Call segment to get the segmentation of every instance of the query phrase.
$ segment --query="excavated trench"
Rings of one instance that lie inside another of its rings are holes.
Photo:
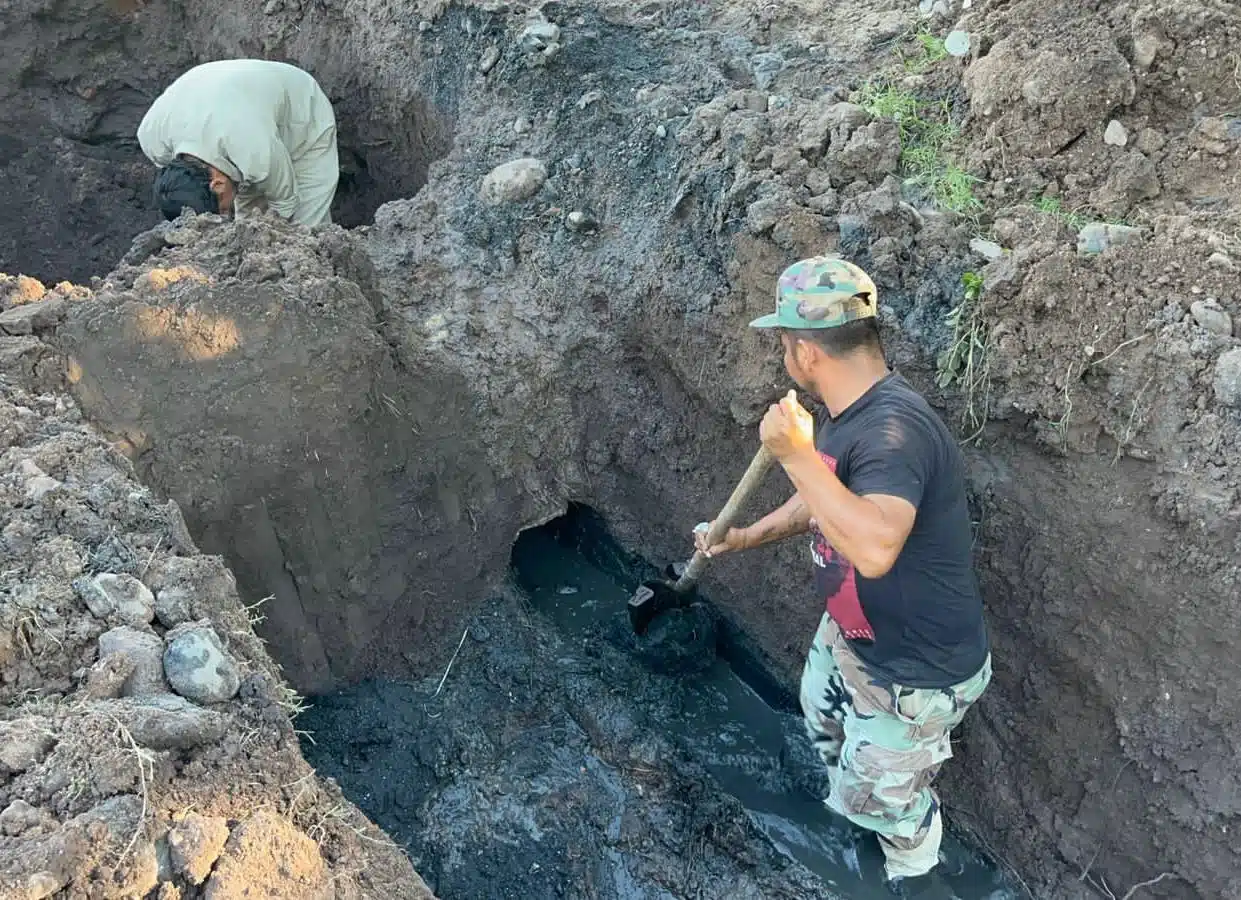
[[[316,699],[302,720],[304,755],[323,774],[334,778],[371,818],[402,844],[429,885],[443,898],[663,897],[718,896],[726,884],[732,897],[804,896],[883,900],[882,856],[873,840],[862,840],[822,805],[826,776],[805,738],[796,699],[768,669],[749,637],[708,602],[658,619],[641,639],[631,633],[625,606],[634,585],[658,571],[618,546],[592,511],[575,506],[564,516],[521,534],[513,548],[510,586],[471,620],[445,674],[418,682],[374,680]],[[1017,884],[951,834],[943,845],[952,895],[965,900],[1018,898]]]
[[[781,45],[791,76],[771,89],[768,50],[681,10],[654,29],[638,10],[547,3],[564,43],[550,71],[524,38],[524,18],[448,3],[427,19],[380,1],[352,5],[269,3],[226,23],[200,7],[79,3],[27,4],[0,36],[0,166],[14,200],[0,225],[0,268],[54,281],[107,275],[154,218],[147,201],[151,173],[131,138],[146,103],[194,60],[244,54],[290,59],[314,72],[337,105],[343,165],[336,220],[370,228],[312,236],[267,226],[184,224],[173,246],[150,232],[111,283],[41,336],[68,365],[28,367],[43,387],[67,387],[88,416],[131,457],[144,483],[178,503],[200,548],[225,557],[248,601],[271,596],[260,631],[292,684],[314,698],[305,753],[396,838],[445,897],[714,896],[725,883],[739,896],[867,896],[867,868],[813,800],[822,789],[788,700],[814,619],[800,547],[776,547],[714,567],[707,587],[725,627],[713,666],[679,674],[627,637],[616,618],[642,562],[681,556],[687,528],[719,506],[753,449],[755,418],[781,378],[771,349],[743,333],[745,320],[768,302],[770,277],[787,259],[837,245],[879,276],[891,357],[956,422],[966,400],[935,386],[935,355],[951,338],[943,319],[958,302],[970,235],[924,207],[892,179],[894,130],[844,114],[817,148],[803,133],[871,64],[888,26],[873,21],[826,57],[793,42]],[[1203,659],[1228,672],[1237,603],[1227,548],[1236,531],[1223,476],[1189,482],[1176,436],[1207,402],[1198,383],[1178,374],[1175,399],[1147,409],[1121,390],[1162,383],[1163,361],[1057,382],[1067,363],[1091,336],[1076,318],[1050,339],[1040,334],[998,348],[995,422],[969,454],[979,565],[995,644],[996,682],[963,733],[943,780],[952,821],[974,827],[1044,896],[1074,900],[1176,871],[1148,895],[1183,900],[1234,895],[1241,880],[1229,830],[1238,816],[1232,695],[1195,677]],[[1028,278],[1002,259],[988,268],[1005,334],[1055,318],[1044,299],[1083,284],[1131,302],[1147,260],[1136,251],[1082,274],[1059,256]],[[479,180],[498,163],[534,154],[547,163],[548,182],[534,199],[496,208],[478,200]],[[972,854],[961,897],[1006,896],[992,866]],[[614,537],[582,537],[580,517],[540,531],[576,501],[601,511]],[[1217,455],[1204,470],[1226,469],[1220,423],[1191,432]],[[829,187],[807,201],[792,188],[809,168]],[[773,476],[755,508],[781,503],[788,485]],[[1146,457],[1120,452],[1150,420]],[[718,715],[698,722],[678,713],[707,705]],[[1120,323],[1099,345],[1122,346]],[[846,8],[836,33],[857,32]],[[159,48],[140,68],[134,48]]]

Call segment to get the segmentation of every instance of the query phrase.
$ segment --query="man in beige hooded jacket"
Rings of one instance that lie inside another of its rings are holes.
[[[330,102],[311,75],[292,65],[265,60],[238,59],[207,62],[182,73],[155,101],[140,123],[137,135],[145,155],[160,168],[155,181],[155,197],[166,219],[175,219],[186,205],[196,211],[240,215],[265,208],[295,223],[307,226],[328,222],[339,175],[335,116]]]

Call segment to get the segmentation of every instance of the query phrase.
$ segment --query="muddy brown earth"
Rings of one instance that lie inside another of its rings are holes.
[[[298,701],[250,628],[258,613],[243,609],[233,576],[220,558],[199,554],[175,504],[158,499],[135,480],[132,465],[83,420],[75,405],[61,395],[27,393],[5,373],[0,375],[0,491],[4,525],[0,538],[0,659],[4,713],[0,723],[0,896],[9,898],[80,897],[431,897],[402,853],[303,761],[289,714]]]
[[[969,438],[979,561],[995,647],[996,679],[945,774],[949,811],[1019,869],[1034,897],[1214,898],[1240,895],[1237,657],[1241,345],[1238,341],[1238,8],[1221,0],[1106,4],[1034,2],[913,3],[543,3],[425,3],[415,7],[372,0],[358,5],[271,3],[222,21],[204,8],[23,3],[12,6],[0,66],[0,131],[15,147],[6,164],[48,212],[0,228],[3,266],[55,280],[107,276],[89,291],[62,289],[34,310],[32,286],[6,285],[6,365],[38,389],[66,388],[157,494],[177,501],[196,543],[228,560],[247,599],[274,596],[258,629],[295,687],[320,693],[371,675],[424,676],[444,669],[462,625],[504,575],[515,535],[578,501],[599,510],[626,545],[656,560],[683,556],[689,527],[718,507],[754,450],[759,412],[784,386],[774,349],[743,326],[769,305],[772,277],[792,259],[825,249],[845,252],[876,276],[891,357]],[[338,105],[348,172],[340,221],[368,227],[306,233],[275,224],[188,220],[129,241],[146,224],[138,159],[115,164],[147,98],[189,61],[242,53],[294,60],[316,73]],[[800,546],[720,562],[707,586],[765,648],[774,669],[791,682],[817,616]],[[975,178],[962,216],[934,206],[934,190],[908,180],[910,155],[938,115],[960,132],[938,151]],[[955,27],[971,34],[966,57],[943,56],[916,31],[942,37]],[[941,387],[945,361],[964,339],[978,362]],[[981,276],[982,293],[953,321],[967,271]],[[495,167],[520,160],[524,178],[487,178]],[[162,50],[140,67],[123,51],[153,45]],[[774,476],[761,503],[782,501],[788,486]],[[51,153],[59,175],[35,178]]]

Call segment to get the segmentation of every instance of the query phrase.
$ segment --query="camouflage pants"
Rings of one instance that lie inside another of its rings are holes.
[[[876,679],[849,647],[835,622],[825,613],[807,658],[801,683],[801,703],[810,737],[828,766],[831,791],[825,802],[832,810],[860,826],[877,833],[885,855],[888,877],[922,875],[937,865],[942,829],[939,800],[930,785],[944,760],[952,756],[949,734],[988,686],[991,676],[990,657],[975,676],[949,689],[913,689]]]

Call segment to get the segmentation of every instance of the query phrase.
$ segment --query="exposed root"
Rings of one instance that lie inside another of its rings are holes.
[[[144,828],[149,804],[148,783],[154,776],[154,755],[149,751],[144,750],[138,746],[129,729],[113,715],[112,720],[117,726],[121,740],[128,745],[128,752],[132,753],[137,763],[139,777],[142,805],[138,824],[128,843],[116,861],[116,867],[120,866],[131,852]],[[152,768],[148,779],[147,766]]]

